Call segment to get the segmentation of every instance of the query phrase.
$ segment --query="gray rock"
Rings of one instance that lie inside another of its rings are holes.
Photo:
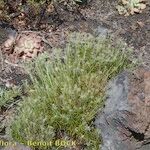
[[[120,111],[128,111],[127,98],[126,100],[128,88],[127,85],[127,79],[125,75],[126,74],[120,74],[113,82],[109,84],[108,89],[108,95],[105,108],[103,114],[99,114],[99,115],[96,120],[96,126],[101,129],[101,132],[104,144],[102,148],[102,150],[127,150],[127,146],[118,139],[118,132],[116,132],[116,128],[121,125],[120,120],[124,118],[121,117],[120,119],[121,113],[120,115],[118,114],[122,112]]]
[[[149,150],[150,148],[150,141],[149,127],[150,123],[146,116],[150,116],[150,112],[149,110],[145,112],[142,115],[143,109],[147,108],[147,107],[143,101],[138,97],[137,99],[137,95],[140,95],[141,89],[143,85],[145,79],[141,80],[141,82],[137,81],[134,81],[133,86],[131,80],[130,81],[131,74],[127,72],[124,72],[119,75],[112,81],[109,83],[107,91],[107,97],[104,110],[97,115],[95,122],[96,127],[100,129],[101,131],[101,135],[103,142],[101,149],[102,150],[137,150],[135,149],[144,150]],[[142,73],[139,73],[142,79],[147,72],[146,71]],[[146,91],[144,91],[145,97],[146,95]],[[138,86],[135,87],[136,83]],[[132,77],[135,78],[137,77]],[[149,82],[150,84],[150,79]]]
[[[105,37],[108,35],[109,31],[109,29],[104,27],[100,25],[96,27],[98,28],[95,29],[95,34],[96,36]]]
[[[10,37],[15,37],[17,35],[17,31],[9,27],[7,29],[7,25],[5,28],[5,26],[1,26],[1,23],[0,25],[0,44],[1,44],[7,40],[9,36]]]

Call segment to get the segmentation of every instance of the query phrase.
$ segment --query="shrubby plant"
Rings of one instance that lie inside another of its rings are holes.
[[[122,50],[122,45],[112,46],[112,42],[111,39],[102,39],[98,37],[96,38],[88,34],[73,34],[70,39],[69,43],[64,50],[54,50],[53,57],[49,57],[49,54],[43,54],[28,67],[32,83],[32,85],[25,84],[25,88],[29,96],[24,96],[19,108],[17,115],[11,127],[11,134],[14,140],[18,141],[18,142],[27,144],[26,141],[54,141],[58,139],[72,139],[77,141],[77,147],[81,146],[86,149],[93,150],[98,150],[100,142],[99,133],[94,127],[93,120],[97,112],[103,107],[105,88],[108,81],[118,73],[129,66],[127,50],[126,52]],[[40,149],[51,149],[47,147],[37,147]],[[59,149],[63,149],[63,147],[56,147]]]
[[[20,95],[20,89],[16,88],[11,89],[7,89],[0,87],[0,109],[1,111],[1,107],[5,106],[6,108],[7,106],[8,105],[13,102],[16,96],[17,97],[19,93]]]

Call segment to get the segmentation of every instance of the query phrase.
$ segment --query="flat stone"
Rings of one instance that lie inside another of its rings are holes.
[[[105,37],[108,35],[109,31],[109,29],[99,25],[95,30],[95,32],[96,36]]]
[[[133,150],[139,149],[140,150],[146,150],[150,149],[150,70],[144,69],[145,68],[140,68],[132,73],[124,72],[120,74],[113,80],[109,84],[107,90],[107,98],[104,110],[97,115],[95,122],[96,127],[100,129],[103,142],[102,150]]]

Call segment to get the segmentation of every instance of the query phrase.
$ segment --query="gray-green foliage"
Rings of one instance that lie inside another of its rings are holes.
[[[0,88],[0,111],[2,106],[6,106],[10,104],[12,102],[13,102],[15,97],[19,95],[17,94],[20,94],[20,90],[18,89],[12,88],[14,89],[9,89],[7,90],[1,87]]]
[[[18,111],[18,115],[12,125],[11,129],[12,137],[17,141],[25,143],[29,140],[34,141],[48,141],[57,139],[62,137],[57,137],[55,133],[59,133],[63,130],[71,139],[76,139],[79,143],[83,143],[88,146],[84,149],[95,150],[99,150],[100,139],[97,130],[93,127],[92,122],[98,110],[102,108],[104,99],[105,87],[109,79],[115,76],[119,72],[128,66],[127,52],[122,51],[122,45],[111,46],[111,39],[106,39],[94,38],[93,36],[86,34],[75,34],[71,38],[70,42],[64,50],[64,54],[60,53],[55,49],[55,59],[49,59],[49,55],[44,55],[40,57],[31,65],[35,66],[29,71],[33,85],[25,85],[28,92],[28,96],[23,98],[23,100]]]

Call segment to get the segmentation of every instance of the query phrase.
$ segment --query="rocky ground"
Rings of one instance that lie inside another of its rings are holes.
[[[143,149],[143,145],[148,145],[150,137],[149,128],[150,121],[148,116],[150,115],[149,104],[149,88],[150,50],[149,52],[150,46],[149,42],[150,36],[150,3],[141,14],[137,14],[127,17],[119,15],[115,7],[117,2],[110,0],[96,0],[89,3],[89,4],[80,8],[81,15],[74,16],[74,15],[69,16],[65,11],[60,14],[66,13],[62,18],[63,22],[56,21],[56,25],[55,29],[50,26],[43,27],[36,33],[39,38],[38,39],[42,44],[38,47],[36,40],[32,43],[36,45],[30,49],[36,53],[40,53],[42,50],[40,46],[44,43],[48,48],[50,52],[53,47],[63,47],[69,34],[70,33],[75,31],[80,32],[86,32],[94,34],[95,36],[102,35],[104,36],[109,35],[113,35],[116,40],[121,39],[126,42],[129,47],[133,48],[132,59],[137,58],[143,68],[129,76],[128,73],[117,77],[112,86],[112,92],[116,95],[111,95],[112,99],[108,99],[103,114],[99,114],[102,121],[102,126],[101,126],[98,118],[98,127],[102,129],[104,144],[103,150],[111,150],[113,145],[115,150],[123,149],[123,145],[128,146],[123,150],[134,150],[139,148]],[[18,54],[13,46],[13,51],[8,45],[16,39],[16,35],[23,40],[29,37],[32,38],[34,33],[28,31],[32,30],[18,24],[15,18],[11,25],[0,23],[0,41],[1,47],[8,38],[11,39],[5,46],[5,50],[0,56],[0,85],[8,88],[12,86],[21,84],[22,81],[28,77],[22,68],[20,60],[23,58],[30,57],[31,53],[20,51]],[[119,105],[110,108],[110,104],[114,103],[114,96],[116,96],[116,103]],[[106,132],[106,126],[112,135],[109,138]],[[114,91],[121,87],[120,96]],[[4,136],[4,129],[0,130],[0,137]],[[5,108],[0,114],[0,118],[3,118],[3,114],[5,114]],[[43,20],[42,26],[44,26],[47,20]],[[115,147],[116,140],[120,146]],[[23,29],[27,33],[20,33]],[[104,119],[108,117],[108,121]],[[120,133],[122,137],[118,137]],[[73,16],[76,19],[72,19]],[[21,44],[17,46],[20,47]]]
[[[149,55],[150,55],[149,51],[150,45],[149,46],[150,32],[150,8],[148,4],[147,3],[147,8],[140,14],[136,14],[132,16],[127,17],[119,15],[116,9],[117,4],[118,3],[110,0],[104,0],[100,1],[98,0],[93,1],[95,2],[92,1],[87,5],[82,8],[82,6],[80,9],[81,15],[77,17],[75,15],[71,15],[67,14],[65,11],[61,13],[60,14],[66,13],[65,15],[59,17],[61,17],[63,21],[63,22],[56,26],[55,29],[50,26],[41,30],[42,36],[48,42],[49,46],[54,47],[60,47],[65,45],[65,42],[69,33],[76,31],[77,32],[86,32],[91,33],[95,35],[102,34],[106,35],[108,32],[110,36],[111,35],[115,36],[117,40],[121,38],[128,44],[128,46],[134,49],[133,56],[139,60],[142,65],[149,67],[150,65]],[[0,23],[1,29],[0,28],[1,34],[1,44],[5,38],[7,39],[8,32],[12,34],[12,33],[24,30],[28,32],[28,28],[27,30],[26,27],[23,27],[17,23],[15,19],[14,20],[11,24],[16,28],[11,29],[13,28],[9,25],[6,25],[2,22]],[[46,21],[50,21],[45,19],[41,25],[46,26]],[[13,55],[11,59],[15,59]],[[44,39],[42,38],[41,42]],[[14,55],[15,51],[13,51]],[[73,18],[72,20],[70,19]]]
[[[150,92],[150,70],[145,69],[143,68],[139,68],[133,72],[124,72],[117,76],[114,80],[110,82],[107,92],[107,98],[106,105],[103,112],[99,113],[95,122],[97,127],[101,129],[103,140],[104,145],[102,146],[102,150],[114,149],[115,150],[137,150],[135,149],[144,150],[150,150],[150,116],[149,118],[150,110],[150,98],[149,100]]]

